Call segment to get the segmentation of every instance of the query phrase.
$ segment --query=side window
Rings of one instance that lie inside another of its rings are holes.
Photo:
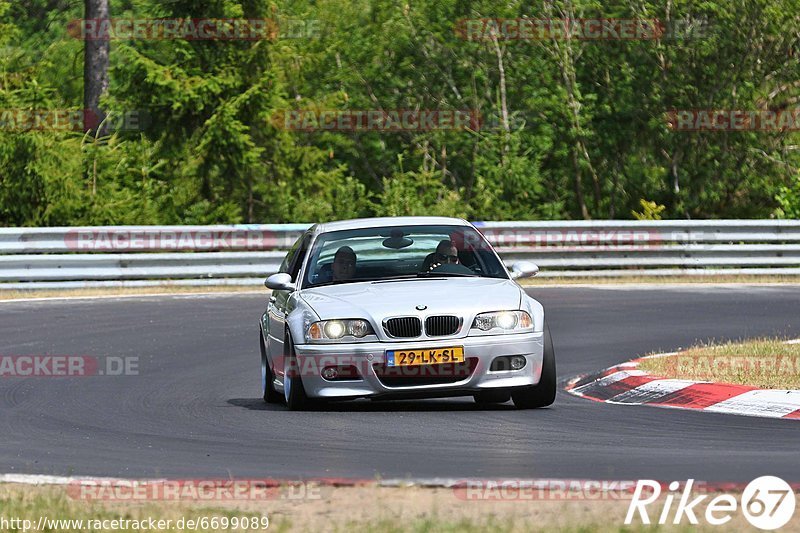
[[[299,241],[300,245],[295,254],[290,264],[289,271],[293,282],[296,281],[300,269],[307,254],[310,240],[310,235],[306,234]]]
[[[294,243],[286,255],[279,269],[278,273],[289,273],[292,265],[297,254],[299,248],[305,237],[305,235],[303,235]]]

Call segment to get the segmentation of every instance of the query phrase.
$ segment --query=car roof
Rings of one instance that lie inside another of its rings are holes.
[[[401,217],[384,217],[353,219],[323,223],[315,225],[313,229],[314,233],[324,233],[333,231],[368,228],[425,225],[446,225],[469,226],[468,222],[462,219],[449,217],[417,216],[403,216]]]

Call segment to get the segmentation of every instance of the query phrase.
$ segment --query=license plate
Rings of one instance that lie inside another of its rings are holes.
[[[398,350],[386,351],[386,356],[387,366],[391,367],[402,366],[414,366],[464,362],[464,352],[463,347],[445,347],[447,348],[426,349]]]

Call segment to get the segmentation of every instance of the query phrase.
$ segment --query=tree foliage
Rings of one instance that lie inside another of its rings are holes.
[[[708,2],[557,0],[542,3],[447,0],[415,3],[384,0],[207,0],[110,0],[113,19],[268,19],[306,30],[305,35],[280,33],[263,40],[112,40],[110,88],[102,103],[113,124],[99,135],[62,131],[22,131],[3,117],[0,129],[0,220],[5,225],[135,224],[306,222],[363,216],[419,214],[463,216],[475,220],[615,218],[706,218],[797,217],[800,212],[800,136],[799,132],[676,131],[669,128],[665,113],[680,109],[780,110],[796,108],[800,99],[800,0],[756,0]],[[82,108],[83,42],[69,35],[69,21],[83,17],[80,3],[57,0],[0,0],[0,111]],[[659,19],[669,31],[657,39],[631,40],[542,39],[538,40],[467,39],[456,30],[461,19],[519,17],[544,19],[585,18]],[[289,110],[467,110],[481,116],[481,128],[417,131],[304,131],[285,129],[280,118]],[[134,128],[113,127],[114,117],[135,117]]]

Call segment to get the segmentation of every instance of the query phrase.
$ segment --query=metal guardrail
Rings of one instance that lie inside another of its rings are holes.
[[[266,225],[64,227],[54,228],[0,228],[0,289],[170,285],[255,285],[277,270],[286,251],[308,226],[303,224]],[[536,222],[475,222],[507,263],[523,260],[535,262],[541,269],[540,276],[619,276],[642,275],[667,276],[721,274],[755,274],[800,275],[800,220],[717,220],[713,221],[558,221]]]

